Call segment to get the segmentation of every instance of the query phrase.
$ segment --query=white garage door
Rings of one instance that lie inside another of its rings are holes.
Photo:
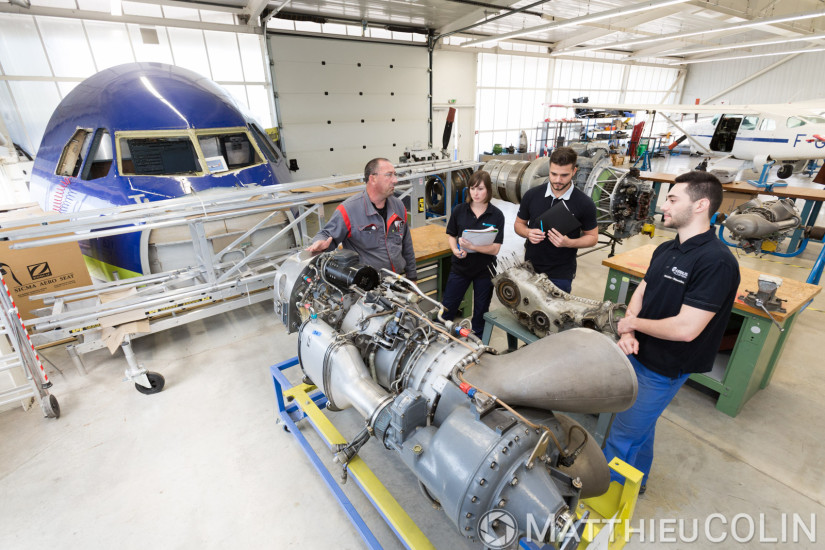
[[[274,64],[274,85],[278,100],[283,144],[288,158],[297,160],[300,169],[292,177],[302,179],[361,172],[366,162],[375,157],[387,157],[395,163],[406,147],[427,147],[429,107],[428,98],[429,81],[427,48],[423,47],[371,43],[347,40],[270,35],[268,41],[270,56]]]

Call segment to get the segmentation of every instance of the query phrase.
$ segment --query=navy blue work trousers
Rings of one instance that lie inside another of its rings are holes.
[[[472,283],[473,287],[473,306],[472,329],[476,336],[481,337],[483,332],[484,326],[483,316],[489,309],[493,291],[493,285],[489,274],[484,273],[473,278],[457,274],[451,270],[448,279],[442,301],[446,309],[444,318],[448,320],[454,319],[458,313],[458,309],[467,290]]]

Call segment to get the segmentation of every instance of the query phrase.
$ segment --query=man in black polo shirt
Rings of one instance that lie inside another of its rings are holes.
[[[591,247],[597,243],[598,235],[595,204],[589,197],[571,184],[576,171],[577,156],[574,150],[568,147],[559,147],[554,150],[550,157],[549,182],[528,190],[522,198],[514,227],[516,233],[525,239],[525,259],[530,261],[537,273],[544,273],[557,287],[566,292],[570,293],[577,266],[576,257],[577,249]],[[560,201],[582,226],[564,235],[553,229],[544,227],[538,218]]]
[[[740,279],[738,262],[725,244],[716,238],[709,219],[718,209],[722,199],[722,189],[719,180],[709,172],[693,171],[677,177],[663,208],[664,226],[677,229],[678,237],[657,247],[643,281],[632,296],[626,315],[618,324],[619,346],[628,356],[635,369],[638,381],[638,397],[630,409],[616,415],[604,451],[608,460],[618,457],[644,473],[641,489],[645,489],[653,458],[655,426],[659,417],[691,373],[710,372],[728,321]]]

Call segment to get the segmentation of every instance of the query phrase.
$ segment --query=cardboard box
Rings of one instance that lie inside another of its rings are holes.
[[[12,243],[0,240],[0,270],[21,317],[25,320],[33,318],[33,310],[46,306],[42,300],[30,300],[29,296],[52,292],[69,288],[80,287],[93,284],[91,280],[77,242],[71,242],[19,250],[10,249]],[[41,209],[28,207],[24,209],[13,209],[0,213],[0,228],[5,221],[44,215]]]
[[[719,212],[726,214],[730,214],[734,209],[743,203],[755,198],[755,195],[744,193],[729,191],[723,191],[723,197],[722,202],[719,208]]]
[[[625,156],[620,154],[612,154],[610,155],[611,161],[613,166],[622,166],[625,162]]]

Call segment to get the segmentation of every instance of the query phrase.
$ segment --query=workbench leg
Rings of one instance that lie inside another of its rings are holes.
[[[518,349],[518,338],[512,334],[508,333],[507,336],[508,347],[508,351],[514,351]]]
[[[486,321],[482,337],[482,344],[489,346],[490,343],[493,326],[492,322]]]
[[[764,376],[769,369],[769,363],[773,355],[779,333],[770,320],[759,316],[754,315],[745,317],[740,333],[726,369],[722,383],[724,390],[720,394],[716,405],[717,409],[732,417],[736,416],[741,410],[749,398],[759,390]]]
[[[609,434],[610,429],[614,418],[615,418],[615,413],[607,412],[603,412],[598,415],[594,436],[602,449],[605,443],[606,438]]]
[[[760,389],[764,389],[769,385],[777,364],[781,356],[785,344],[792,327],[795,323],[798,313],[797,312],[785,320],[783,324],[784,331],[779,334],[777,342],[770,359],[767,368],[760,384]]]

